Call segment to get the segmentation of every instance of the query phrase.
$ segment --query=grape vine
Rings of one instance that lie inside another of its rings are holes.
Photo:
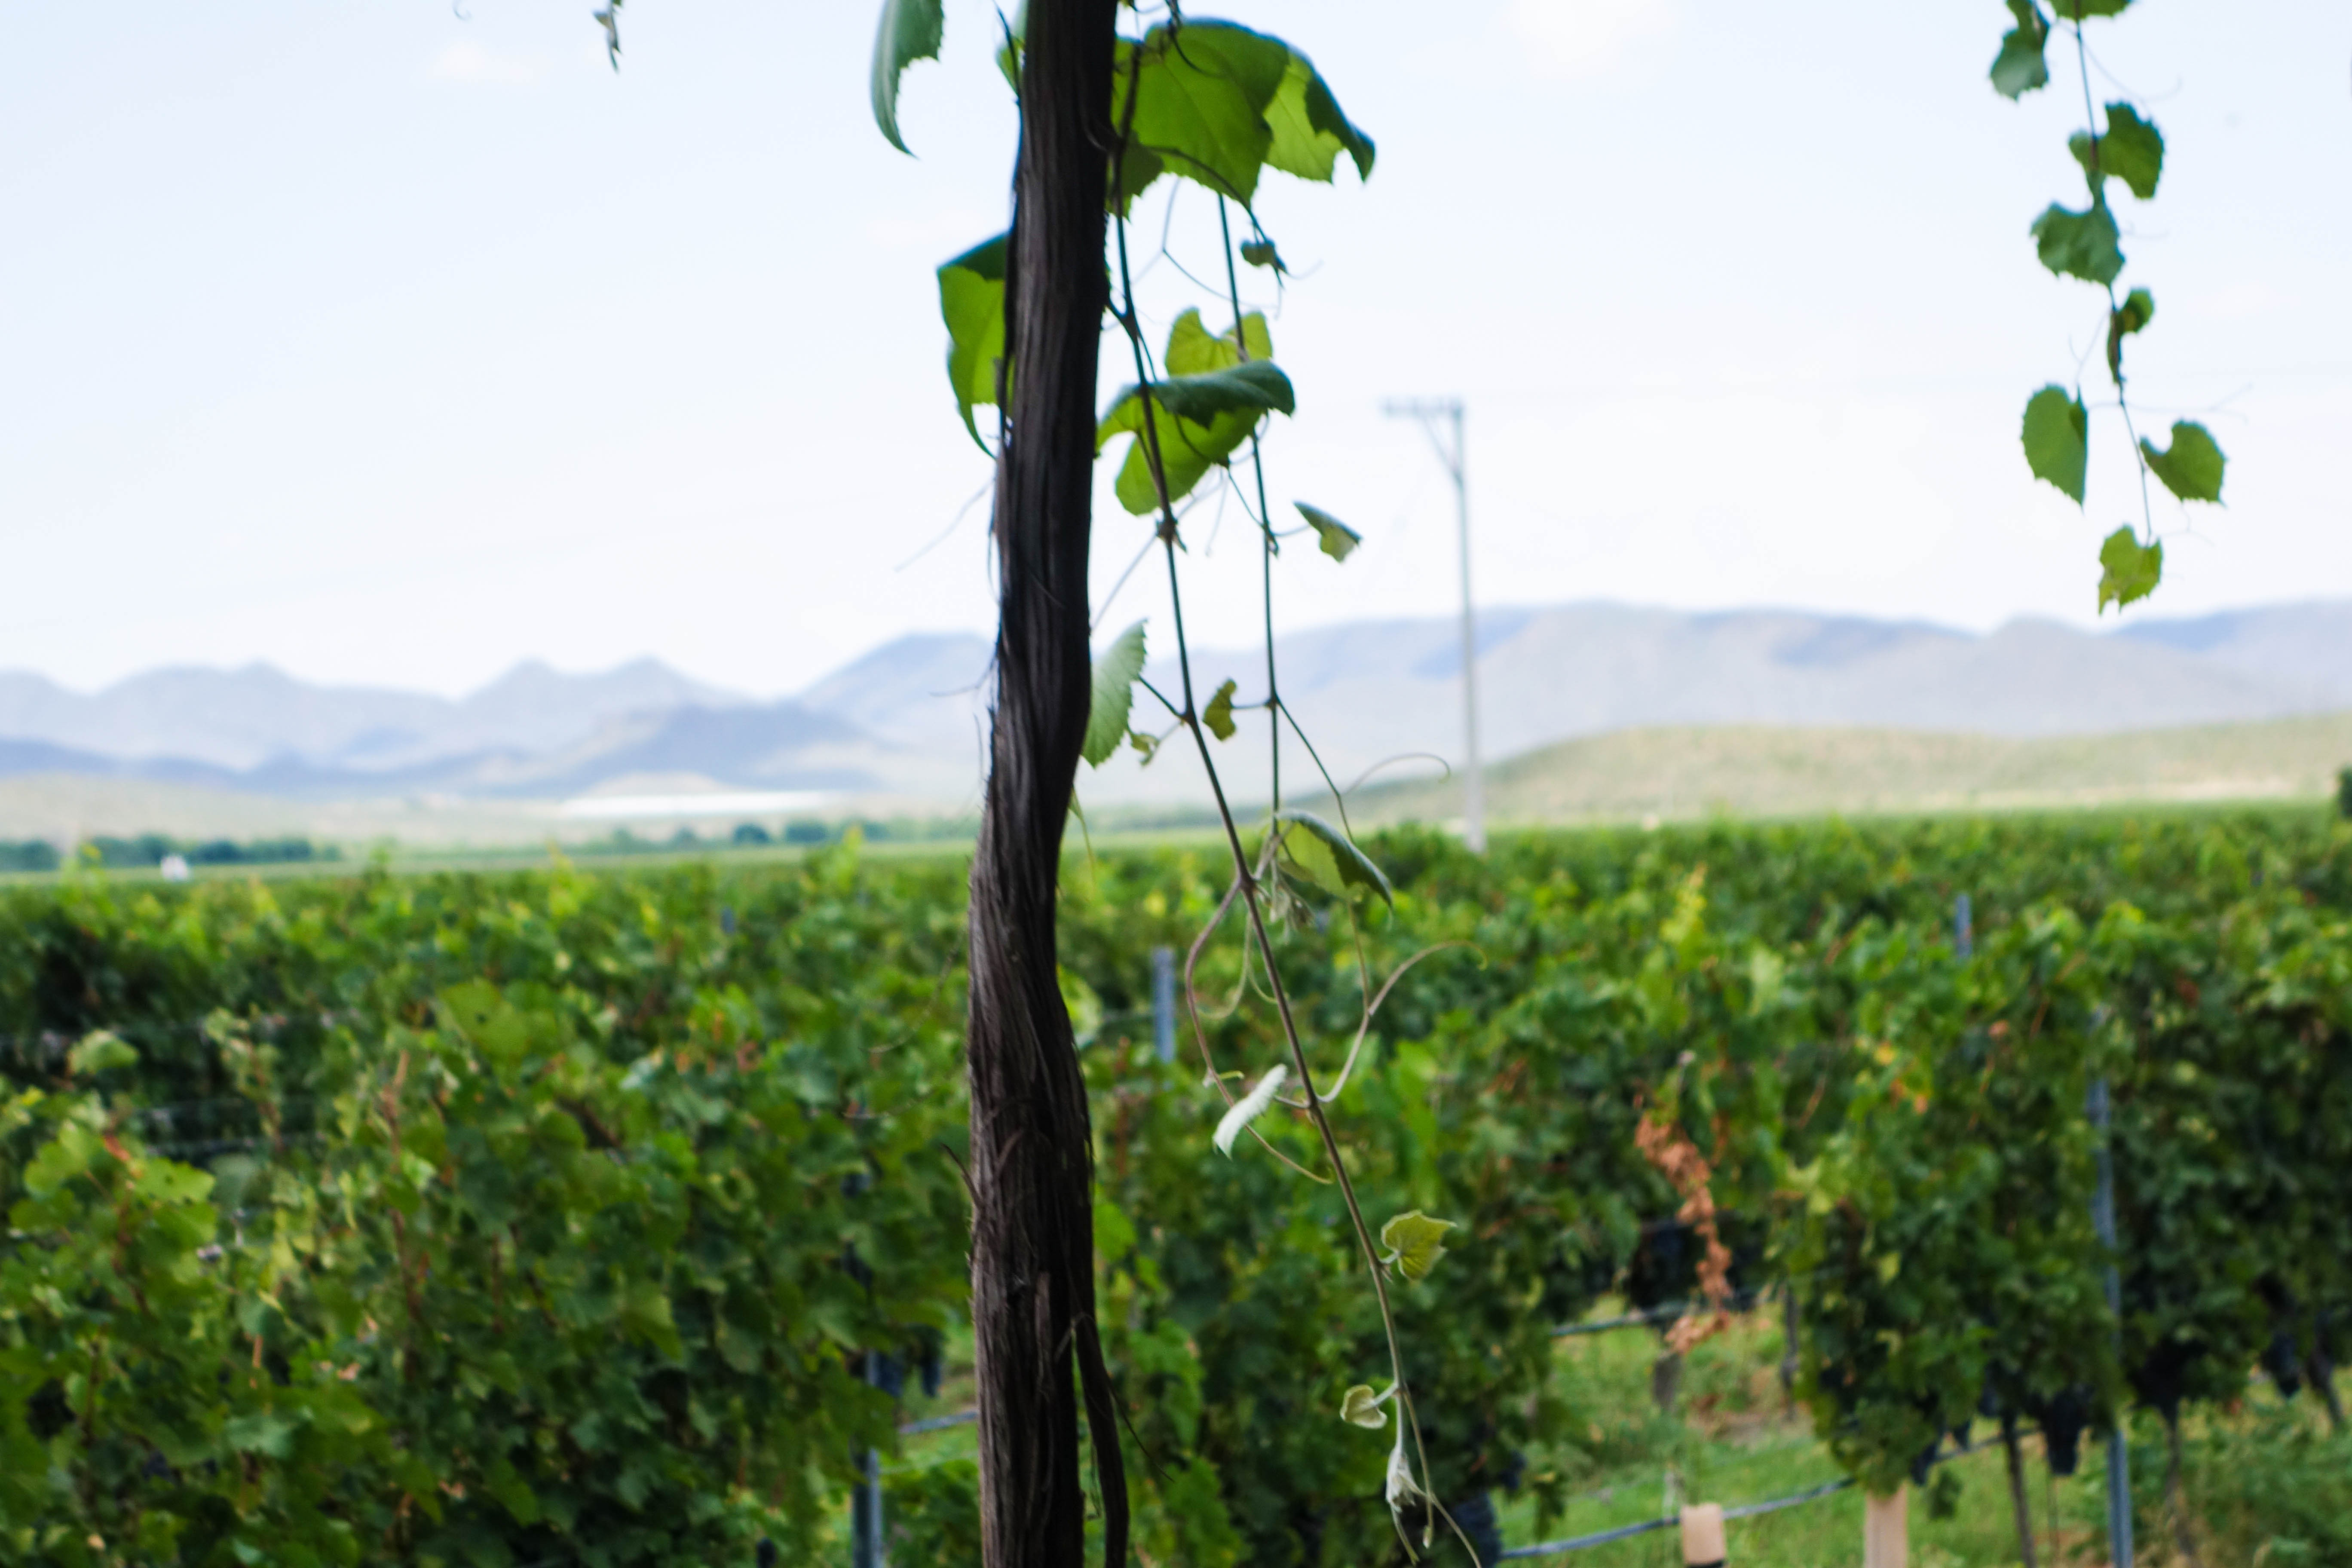
[[[2004,0],[2017,25],[2006,34],[1989,74],[1995,89],[2013,100],[2050,84],[2047,47],[2057,26],[2071,33],[2084,101],[2084,128],[2069,138],[2069,150],[2085,174],[2090,203],[2080,212],[2053,202],[2031,226],[2040,260],[2053,274],[2089,282],[2105,292],[2105,363],[2139,479],[2142,529],[2120,524],[2101,544],[2097,608],[2127,605],[2152,594],[2163,575],[2163,544],[2157,532],[2147,480],[2151,472],[2180,502],[2220,502],[2227,459],[2209,431],[2195,421],[2175,421],[2168,447],[2160,449],[2137,432],[2126,391],[2124,341],[2147,328],[2156,314],[2153,296],[2145,287],[2134,287],[2118,298],[2116,284],[2126,264],[2119,226],[2107,197],[2107,181],[2117,180],[2140,202],[2155,198],[2167,151],[2158,128],[2127,100],[2107,102],[2103,130],[2090,84],[2090,55],[2083,26],[2087,18],[2119,16],[2132,0],[2055,0],[2054,17],[2036,0]],[[2032,473],[2085,507],[2090,410],[2084,401],[2078,371],[2074,390],[2053,382],[2032,394],[2024,410],[2021,441]]]
[[[1276,359],[1265,314],[1244,306],[1239,267],[1265,270],[1279,287],[1287,271],[1254,205],[1265,171],[1329,184],[1344,155],[1366,179],[1377,154],[1307,57],[1286,43],[1231,22],[1187,18],[1171,4],[1160,20],[1115,40],[1111,89],[1109,316],[1124,339],[1134,378],[1098,421],[1093,450],[1129,438],[1112,490],[1127,512],[1148,520],[1165,563],[1178,679],[1172,695],[1145,679],[1145,624],[1129,626],[1094,663],[1083,760],[1098,768],[1125,743],[1149,762],[1179,730],[1192,736],[1232,856],[1232,886],[1192,947],[1185,984],[1208,1086],[1228,1101],[1213,1145],[1227,1156],[1243,1131],[1309,1179],[1335,1184],[1345,1205],[1388,1341],[1388,1388],[1355,1385],[1342,1400],[1342,1420],[1394,1433],[1384,1490],[1408,1555],[1415,1523],[1424,1548],[1447,1513],[1435,1497],[1390,1296],[1391,1282],[1420,1282],[1441,1258],[1451,1223],[1409,1209],[1375,1229],[1361,1207],[1327,1107],[1350,1072],[1385,986],[1375,987],[1360,934],[1356,948],[1367,1005],[1354,1041],[1327,1089],[1319,1087],[1283,974],[1276,932],[1337,907],[1357,922],[1371,900],[1393,904],[1388,880],[1347,829],[1343,793],[1281,697],[1274,638],[1274,567],[1284,538],[1313,533],[1326,556],[1345,561],[1360,536],[1325,510],[1297,500],[1299,525],[1278,529],[1270,505],[1263,439],[1271,416],[1296,413],[1295,387]],[[1258,532],[1266,693],[1244,703],[1233,679],[1201,700],[1185,627],[1181,559],[1185,513],[1209,492],[1239,505]],[[1156,356],[1139,304],[1130,230],[1137,202],[1166,175],[1171,206],[1184,180],[1211,193],[1224,291],[1210,307],[1229,316],[1231,327],[1213,333],[1197,304],[1179,312]],[[968,431],[986,449],[973,409],[999,407],[998,453],[1005,448],[1005,390],[1013,382],[1005,236],[945,263],[939,275],[952,394]],[[1228,1081],[1252,1075],[1219,1068],[1204,1029],[1195,979],[1200,953],[1238,903],[1244,916],[1244,993],[1255,980],[1278,1016],[1288,1059],[1268,1065],[1238,1097]],[[936,57],[944,33],[938,0],[889,0],[883,14],[873,76],[877,124],[896,146],[898,80],[913,58]],[[1266,818],[1254,851],[1247,843],[1212,745],[1236,733],[1235,709],[1264,710],[1270,738]],[[1339,805],[1340,823],[1283,805],[1281,761],[1286,725]],[[1328,1173],[1310,1170],[1276,1151],[1252,1124],[1279,1103],[1305,1113]],[[1020,93],[1026,15],[1005,24],[1000,63]],[[1157,733],[1133,721],[1138,688],[1164,709],[1171,727]],[[1249,484],[1234,474],[1245,447]],[[1248,231],[1235,245],[1236,209]]]

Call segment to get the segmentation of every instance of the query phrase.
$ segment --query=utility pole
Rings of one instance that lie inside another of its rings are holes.
[[[1483,777],[1479,753],[1475,666],[1476,643],[1472,580],[1465,462],[1465,406],[1460,398],[1391,400],[1382,408],[1387,416],[1413,418],[1421,424],[1454,485],[1456,494],[1461,600],[1461,649],[1465,750],[1464,793],[1465,841],[1473,853],[1484,853],[1486,847]],[[1450,445],[1443,426],[1450,421]]]

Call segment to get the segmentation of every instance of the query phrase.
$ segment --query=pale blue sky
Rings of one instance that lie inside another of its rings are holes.
[[[305,677],[463,690],[531,655],[585,669],[647,652],[729,686],[784,692],[899,630],[988,625],[982,508],[925,553],[987,476],[946,398],[931,267],[1002,226],[1013,120],[987,57],[992,10],[949,0],[950,52],[907,77],[908,160],[879,141],[865,105],[869,5],[629,0],[624,71],[607,69],[586,0],[187,5],[15,7],[0,67],[0,531],[14,586],[0,660],[88,687],[157,663],[269,660]],[[1220,9],[1307,49],[1381,149],[1368,186],[1269,181],[1262,209],[1299,273],[1274,330],[1302,406],[1268,445],[1274,496],[1317,500],[1368,536],[1345,568],[1297,550],[1283,563],[1286,622],[1447,611],[1453,601],[1449,500],[1416,434],[1379,417],[1384,395],[1461,391],[1470,398],[1479,593],[1492,603],[1608,597],[1691,607],[1773,603],[1990,625],[2021,613],[2089,621],[2098,536],[2137,511],[2118,431],[2104,423],[2087,516],[2025,476],[2014,436],[2025,395],[2095,347],[2095,297],[2040,270],[2024,229],[2044,203],[2082,194],[2063,141],[2083,112],[2073,79],[2014,107],[1983,79],[2008,15],[1994,0],[1819,8],[1716,0],[1461,0],[1445,5],[1238,0]],[[2352,591],[2352,317],[2340,303],[2352,244],[2352,11],[2334,0],[2240,8],[2150,0],[2092,32],[2100,64],[2147,102],[2173,149],[2157,203],[2123,202],[2131,270],[2159,305],[2132,359],[2149,410],[2201,410],[2232,456],[2229,501],[2173,543],[2158,614]],[[1191,611],[1203,639],[1238,641],[1255,616],[1246,538],[1196,513]],[[1143,531],[1107,505],[1096,552],[1106,589]],[[1199,271],[1203,201],[1188,190],[1171,232]],[[1107,613],[1116,625],[1161,608],[1148,572]],[[1195,293],[1162,266],[1148,301],[1162,321]]]

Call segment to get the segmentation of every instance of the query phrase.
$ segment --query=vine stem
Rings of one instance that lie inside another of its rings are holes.
[[[1267,687],[1266,703],[1270,734],[1270,785],[1273,810],[1281,808],[1281,728],[1283,714],[1277,679],[1272,606],[1272,563],[1277,548],[1267,501],[1260,437],[1254,427],[1251,436],[1251,455],[1257,498],[1257,519],[1262,531],[1262,595]],[[1217,208],[1237,351],[1244,363],[1249,357],[1233,248],[1226,197],[1217,195]]]
[[[1423,1436],[1403,1367],[1401,1346],[1380,1254],[1366,1220],[1321,1097],[1315,1091],[1311,1071],[1265,920],[1259,890],[1201,721],[1190,662],[1176,552],[1176,521],[1167,485],[1144,347],[1134,298],[1126,214],[1113,215],[1122,297],[1118,319],[1133,355],[1141,414],[1140,433],[1161,513],[1158,530],[1166,560],[1183,707],[1180,721],[1193,736],[1234,863],[1252,936],[1262,956],[1293,1066],[1304,1085],[1305,1107],[1323,1145],[1372,1283],[1391,1365],[1391,1378],[1404,1421],[1411,1426],[1423,1477],[1431,1478]],[[1430,1504],[1443,1513],[1442,1505],[1423,1488]]]
[[[2081,0],[2075,0],[2073,31],[2077,44],[2078,64],[2085,109],[2085,129],[2091,150],[2089,171],[2095,203],[2104,205],[2104,176],[2101,172],[2100,147],[2102,139],[2098,130],[2095,100],[2088,79],[2087,45],[2083,30],[2083,9]],[[2120,342],[2110,359],[2111,378],[2116,390],[2117,405],[2135,458],[2143,508],[2145,541],[2152,545],[2156,539],[2148,479],[2148,467],[2145,452],[2141,449],[2128,402],[2121,365]],[[2108,333],[2115,334],[2119,310],[2112,279],[2104,285],[2108,303]]]

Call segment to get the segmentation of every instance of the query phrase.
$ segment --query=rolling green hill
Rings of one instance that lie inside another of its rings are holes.
[[[1733,726],[1633,729],[1549,745],[1489,766],[1486,782],[1489,816],[1496,822],[1548,823],[1700,816],[1718,813],[1750,816],[2051,807],[2131,802],[2315,798],[2334,793],[2337,770],[2352,764],[2352,712],[2311,718],[2147,730],[2095,736],[2021,739],[1882,729]],[[1458,781],[1418,779],[1371,785],[1350,799],[1358,821],[1445,820],[1461,814]]]

